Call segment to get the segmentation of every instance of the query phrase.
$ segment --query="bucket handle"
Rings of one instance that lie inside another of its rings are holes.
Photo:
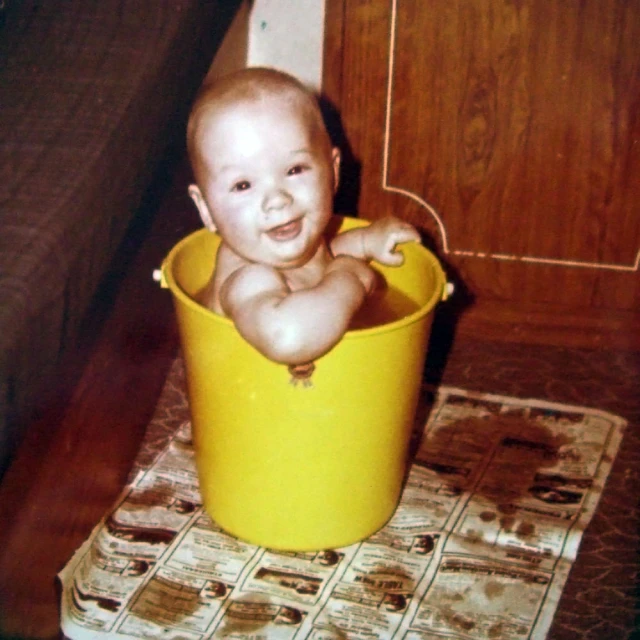
[[[154,281],[159,283],[160,287],[164,289],[170,288],[166,278],[165,271],[165,263],[164,261],[159,269],[154,269],[152,276]]]

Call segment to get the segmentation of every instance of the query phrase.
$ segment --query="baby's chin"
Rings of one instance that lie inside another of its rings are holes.
[[[251,248],[244,247],[237,245],[234,247],[228,245],[233,252],[248,263],[264,265],[278,270],[292,268],[305,264],[309,259],[309,253],[312,257],[313,252],[284,247],[284,243],[276,243],[275,247],[260,247],[257,251],[255,247]]]
[[[274,251],[269,259],[263,261],[267,264],[279,270],[293,269],[301,267],[312,261],[316,255],[322,243],[318,243],[310,246],[306,246],[298,248],[284,246],[280,247],[280,251]]]

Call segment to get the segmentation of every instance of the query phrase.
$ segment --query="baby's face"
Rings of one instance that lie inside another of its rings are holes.
[[[205,170],[199,185],[219,234],[233,250],[247,260],[283,269],[301,266],[315,255],[332,212],[332,202],[339,158],[336,150],[333,155],[313,139],[312,130],[294,106],[282,100],[272,99],[268,104],[247,103],[227,108],[213,118],[204,130],[200,141]]]

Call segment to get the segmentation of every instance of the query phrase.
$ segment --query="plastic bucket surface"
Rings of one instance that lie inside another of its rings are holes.
[[[231,321],[204,308],[192,298],[210,279],[220,239],[204,228],[183,239],[170,252],[163,265],[163,277],[173,295],[185,363],[195,451],[201,492],[206,510],[222,529],[244,540],[272,549],[311,550],[341,547],[366,538],[380,528],[391,517],[399,500],[434,308],[442,298],[446,282],[438,261],[428,250],[416,243],[404,244],[405,265],[396,268],[373,264],[393,289],[399,290],[413,301],[415,310],[406,317],[375,327],[349,331],[330,352],[315,362],[315,369],[309,379],[293,377],[286,366],[269,361],[242,338]],[[360,220],[344,218],[341,229],[367,224]]]

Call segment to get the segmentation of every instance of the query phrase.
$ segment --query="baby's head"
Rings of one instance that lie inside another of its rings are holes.
[[[216,119],[229,109],[236,110],[243,105],[259,105],[264,109],[270,109],[284,117],[290,117],[291,111],[296,112],[308,128],[313,143],[326,154],[328,161],[332,162],[332,145],[316,98],[304,85],[291,75],[271,68],[254,67],[244,69],[203,85],[192,107],[187,130],[187,146],[190,160],[196,181],[201,184],[202,178],[207,172],[206,150],[207,130]]]
[[[332,213],[333,197],[337,184],[340,158],[338,150],[333,148],[315,96],[294,78],[282,72],[265,68],[248,68],[203,86],[195,101],[188,124],[187,145],[196,183],[188,189],[208,229],[217,231],[231,248],[247,260],[283,267],[305,263],[315,249]]]

